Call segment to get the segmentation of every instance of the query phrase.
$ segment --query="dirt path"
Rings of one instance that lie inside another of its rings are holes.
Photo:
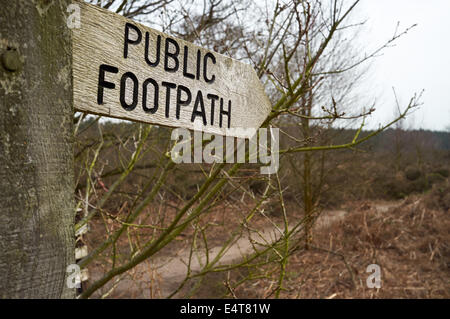
[[[189,260],[190,251],[186,249],[177,253],[175,257],[157,257],[146,261],[140,264],[131,271],[129,275],[137,279],[123,278],[118,282],[111,297],[144,298],[164,298],[177,288],[186,276],[187,264]],[[281,232],[274,227],[270,227],[251,235],[244,236],[231,245],[223,255],[217,265],[229,264],[237,261],[250,254],[254,250],[255,241],[261,243],[271,243],[280,237]],[[346,210],[333,210],[323,212],[316,222],[315,229],[323,228],[344,218],[350,212]],[[206,255],[203,251],[195,254],[191,259],[190,269],[193,274],[201,270],[206,260]],[[385,213],[390,209],[398,206],[401,202],[376,202],[371,205],[379,213]],[[219,254],[222,247],[218,246],[209,250],[209,259],[212,260]],[[101,274],[91,274],[92,279],[97,279]]]

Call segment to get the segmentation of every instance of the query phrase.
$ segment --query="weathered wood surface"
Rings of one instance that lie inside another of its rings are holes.
[[[81,8],[81,28],[73,30],[73,59],[74,105],[77,110],[111,117],[175,127],[198,128],[210,133],[225,134],[225,128],[258,128],[269,114],[271,107],[262,85],[252,67],[244,63],[149,28],[106,10],[77,1]],[[167,82],[177,86],[169,89],[170,97],[167,112]],[[240,137],[249,137],[245,133],[237,131],[232,135]],[[105,70],[103,78],[99,78],[101,64]],[[155,98],[156,85],[159,91],[156,108]],[[109,88],[106,82],[113,83],[115,88]],[[132,73],[136,78],[137,85],[135,88]],[[147,90],[145,103],[143,99],[145,89]],[[177,101],[179,106],[179,116],[177,116]],[[121,104],[121,89],[124,96]],[[222,103],[222,123],[220,123],[221,112]],[[133,96],[134,89],[138,94]],[[178,61],[178,67],[174,55]]]
[[[0,298],[75,298],[75,289],[69,289],[66,284],[66,267],[75,262],[74,245],[74,210],[73,118],[71,69],[71,33],[66,24],[66,10],[70,0],[39,1],[19,0],[12,1],[0,0],[0,55],[9,54],[11,61],[5,65],[3,57],[0,66]],[[21,66],[15,71],[13,66]],[[14,63],[14,54],[17,58]]]

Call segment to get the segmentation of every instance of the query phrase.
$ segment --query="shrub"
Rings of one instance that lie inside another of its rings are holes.
[[[425,203],[427,207],[437,209],[442,209],[447,212],[450,208],[450,190],[449,179],[435,184],[432,189],[427,195],[425,199]]]
[[[428,174],[427,177],[429,184],[431,185],[441,181],[445,180],[445,177],[443,175],[436,173],[430,173],[432,174]]]
[[[441,176],[446,178],[449,177],[450,173],[449,175],[449,169],[444,168],[440,168],[440,169],[435,170],[433,173],[441,175]]]
[[[405,174],[406,178],[411,181],[415,181],[416,180],[421,176],[421,171],[416,168],[408,168],[407,170],[406,168]]]

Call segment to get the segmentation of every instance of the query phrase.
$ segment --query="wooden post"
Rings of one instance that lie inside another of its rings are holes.
[[[0,298],[74,298],[76,289],[68,289],[66,283],[66,267],[75,262],[74,249],[74,197],[73,148],[73,115],[71,33],[66,23],[68,0],[0,0],[0,140]]]

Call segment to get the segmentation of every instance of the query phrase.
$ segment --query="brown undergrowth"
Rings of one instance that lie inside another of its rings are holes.
[[[356,204],[343,219],[319,230],[315,235],[314,244],[312,249],[295,251],[289,261],[286,281],[280,298],[450,298],[450,251],[449,184],[448,179],[442,183],[435,185],[431,191],[426,194],[410,196],[397,207],[384,211],[377,210],[369,203]],[[264,298],[269,296],[276,278],[265,278],[245,282],[232,291],[236,297]],[[381,289],[368,288],[366,282],[368,275],[366,269],[369,264],[378,264],[381,269]],[[242,275],[236,273],[232,275],[234,282],[238,282]]]
[[[321,226],[315,229],[313,246],[308,251],[299,246],[292,252],[287,267],[280,298],[450,298],[450,277],[449,264],[450,260],[449,239],[450,220],[449,216],[450,200],[449,183],[447,178],[444,182],[437,184],[427,193],[412,195],[390,207],[392,203],[381,204],[373,201],[355,201],[344,205],[341,211],[329,211],[320,218],[333,221],[324,223],[319,220]],[[191,297],[198,298],[219,298],[223,297],[252,298],[272,298],[279,274],[279,264],[275,261],[259,267],[242,267],[232,271],[207,274],[198,289]],[[220,245],[228,235],[231,228],[238,226],[242,218],[240,213],[248,208],[244,202],[236,203],[219,203],[199,224],[206,228],[211,247]],[[155,298],[164,297],[157,289],[162,284],[155,271],[150,277],[130,270],[128,284],[112,293],[108,297],[120,298],[151,297]],[[188,249],[194,229],[190,228],[162,252],[166,256]],[[366,269],[369,264],[378,264],[381,269],[381,289],[368,289],[366,282],[368,275]],[[97,219],[92,224],[89,246],[95,247],[105,220]],[[111,266],[111,260],[105,256],[88,267],[94,271],[107,271]],[[152,229],[132,229],[130,236],[134,238],[152,236]],[[130,245],[126,240],[118,242],[117,252],[119,262],[121,253],[128,254]],[[291,219],[302,218],[295,205],[287,204]],[[256,228],[263,229],[271,225],[262,217],[254,220]],[[164,216],[169,220],[176,210],[174,202],[165,208]],[[271,220],[281,222],[281,217],[271,216]],[[107,292],[110,287],[105,287],[97,296]],[[106,222],[113,228],[116,223],[111,220]],[[148,214],[157,215],[149,210]],[[338,212],[342,215],[334,218]],[[160,208],[153,206],[155,211]]]

